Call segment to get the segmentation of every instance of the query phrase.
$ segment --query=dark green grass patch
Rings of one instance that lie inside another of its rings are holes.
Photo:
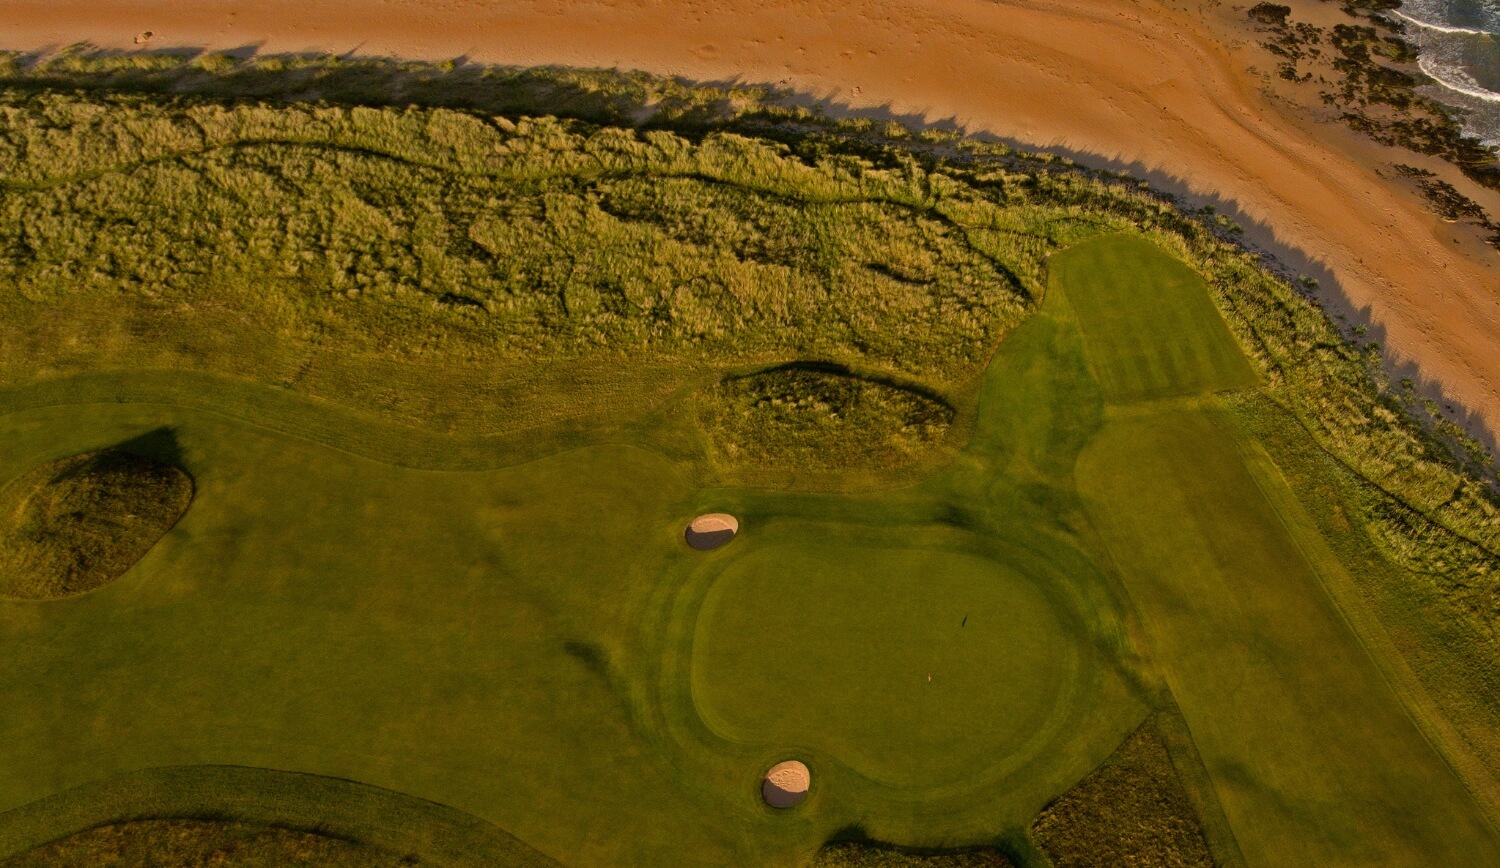
[[[1049,264],[1049,278],[1053,287],[1061,286],[1078,317],[1092,368],[1109,400],[1121,402],[1254,386],[1257,376],[1216,308],[1203,279],[1180,261],[1140,237],[1114,236],[1080,244],[1054,257]]]
[[[114,449],[63,458],[24,473],[0,489],[0,595],[23,599],[54,599],[83,593],[113,582],[132,566],[178,521],[193,499],[193,482],[181,469],[141,456]]]
[[[1119,865],[1192,866],[1211,868],[1215,864],[1198,817],[1180,781],[1166,746],[1149,723],[1131,736],[1101,767],[1047,808],[1032,826],[1032,835],[1057,868],[1112,868]]]
[[[767,371],[726,379],[698,397],[699,416],[720,462],[728,467],[798,468],[825,471],[864,467],[879,468],[900,467],[921,459],[944,440],[956,413],[944,400],[920,389],[860,376],[838,366],[796,364]]]

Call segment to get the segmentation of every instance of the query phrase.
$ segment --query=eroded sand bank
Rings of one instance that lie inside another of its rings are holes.
[[[316,50],[435,59],[463,56],[482,62],[626,67],[705,80],[779,84],[840,105],[955,121],[971,131],[1078,152],[1165,176],[1196,193],[1234,201],[1261,233],[1325,266],[1352,307],[1368,310],[1393,356],[1416,366],[1496,433],[1500,423],[1500,258],[1470,235],[1444,224],[1366,158],[1372,149],[1338,128],[1299,121],[1274,106],[1245,68],[1256,61],[1253,44],[1231,48],[1232,23],[1245,13],[1231,5],[1204,12],[1128,0],[1043,0],[999,3],[988,0],[845,0],[823,3],[766,0],[325,0],[314,4],[301,0],[7,0],[1,42],[6,48],[29,49],[87,40],[106,47],[131,48],[138,33],[153,31],[152,46],[257,47],[267,52]]]

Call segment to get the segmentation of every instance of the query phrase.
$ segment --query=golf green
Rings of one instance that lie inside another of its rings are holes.
[[[732,563],[717,580],[701,610],[693,652],[693,691],[699,711],[714,730],[734,741],[818,747],[877,782],[905,788],[929,787],[971,778],[1025,750],[1042,733],[1059,700],[1071,691],[1077,652],[1048,600],[1021,575],[985,558],[943,551],[830,545],[812,546],[766,545]]]

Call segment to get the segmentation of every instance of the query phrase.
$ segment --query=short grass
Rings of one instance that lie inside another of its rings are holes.
[[[1050,601],[1020,574],[997,566],[992,560],[945,551],[889,547],[904,541],[891,533],[861,535],[814,527],[792,536],[770,527],[761,532],[771,538],[724,568],[703,604],[693,646],[693,698],[707,723],[726,738],[818,747],[840,757],[858,773],[887,785],[910,788],[965,781],[1005,758],[1022,755],[1053,725],[1075,687],[1077,656]],[[761,633],[770,638],[763,650],[748,655],[745,638]]]
[[[1377,861],[1479,864],[1497,851],[1493,831],[1460,782],[1417,726],[1321,586],[1321,579],[1259,486],[1285,483],[1255,477],[1241,458],[1235,437],[1207,411],[1185,405],[1112,422],[1079,463],[1080,485],[1103,529],[1211,776],[1235,783],[1219,794],[1246,860],[1253,865],[1308,860],[1321,864],[1366,864]]]
[[[1254,386],[1257,376],[1212,301],[1202,278],[1185,264],[1133,237],[1118,236],[1080,245],[1054,257],[1049,264],[1049,279],[1054,287],[1062,287],[1079,318],[1091,368],[1110,401],[1127,401]]]

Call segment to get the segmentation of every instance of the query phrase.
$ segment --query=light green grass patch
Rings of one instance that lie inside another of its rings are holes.
[[[992,560],[949,551],[889,548],[900,536],[888,534],[880,546],[867,539],[817,543],[815,531],[792,543],[763,545],[727,566],[702,606],[693,651],[693,694],[705,719],[727,739],[815,747],[837,757],[867,777],[891,786],[920,789],[968,780],[1027,751],[1046,731],[1059,703],[1070,698],[1079,660],[1071,638],[1046,597],[1024,577]]]
[[[1186,265],[1139,236],[1108,236],[1076,245],[1049,260],[1049,289],[1062,289],[1078,316],[1091,369],[1111,402],[1122,402],[1251,387],[1258,378],[1214,305],[1205,282]]]

